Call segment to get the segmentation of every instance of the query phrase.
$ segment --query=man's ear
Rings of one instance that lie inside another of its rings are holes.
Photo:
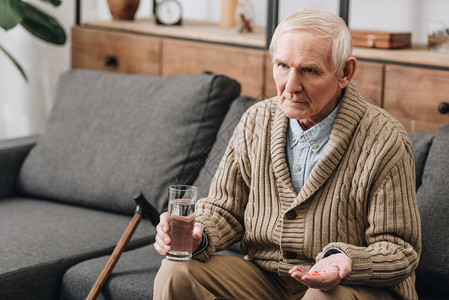
[[[357,61],[355,57],[350,57],[346,59],[344,68],[343,69],[341,76],[339,79],[339,88],[342,89],[346,87],[352,79],[357,67]]]

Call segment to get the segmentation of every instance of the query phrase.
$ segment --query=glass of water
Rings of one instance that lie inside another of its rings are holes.
[[[171,249],[165,257],[170,260],[185,261],[191,260],[192,256],[193,231],[195,220],[195,206],[198,196],[198,188],[190,185],[171,185],[169,188],[169,201],[168,205],[169,225],[169,233],[171,240]]]

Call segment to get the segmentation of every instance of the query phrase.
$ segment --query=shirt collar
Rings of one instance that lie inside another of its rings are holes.
[[[288,129],[289,137],[288,135],[290,147],[291,149],[299,143],[303,143],[307,144],[312,147],[312,151],[319,151],[326,143],[329,139],[341,102],[339,101],[337,105],[333,111],[323,120],[317,124],[310,128],[304,131],[296,119],[289,119]]]

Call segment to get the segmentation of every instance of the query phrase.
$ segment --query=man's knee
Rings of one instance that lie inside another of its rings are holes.
[[[154,290],[155,296],[158,295],[155,299],[164,299],[177,298],[176,295],[185,295],[187,290],[191,289],[191,284],[192,276],[190,270],[192,266],[191,262],[177,262],[171,261],[164,259],[161,264],[161,266],[155,278],[154,283]]]
[[[341,286],[343,285],[339,285],[330,291],[321,291],[323,290],[309,288],[302,299],[305,300],[315,300],[313,299],[320,300],[351,300],[356,299],[353,293],[349,287]]]
[[[332,300],[330,299],[353,300],[361,299],[365,300],[367,299],[376,300],[391,300],[396,298],[387,290],[380,288],[357,286],[339,285],[332,290],[327,292],[316,289],[308,289],[306,293],[302,299],[310,300],[315,299]]]

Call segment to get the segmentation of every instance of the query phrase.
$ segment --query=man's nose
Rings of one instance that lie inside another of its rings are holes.
[[[291,69],[288,76],[287,81],[285,88],[285,89],[288,93],[293,94],[302,92],[303,89],[302,80],[301,76],[297,70]]]

